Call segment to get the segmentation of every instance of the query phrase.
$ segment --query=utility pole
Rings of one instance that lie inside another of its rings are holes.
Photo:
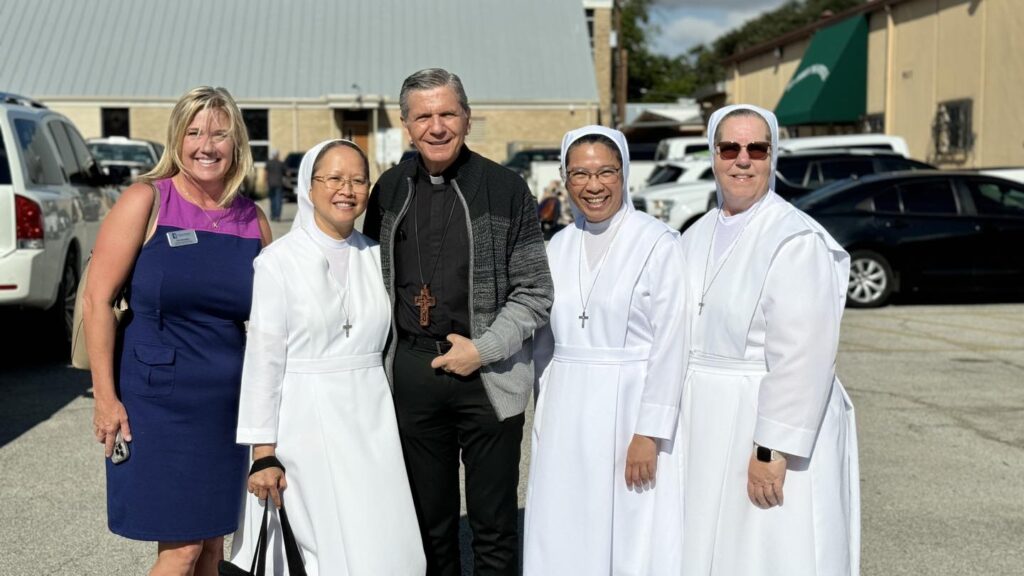
[[[622,10],[620,4],[621,0],[615,0],[613,7],[615,35],[616,37],[614,62],[615,66],[613,80],[614,88],[615,116],[612,124],[617,128],[624,124],[626,116],[626,108],[628,73],[628,50],[624,49],[622,35]]]

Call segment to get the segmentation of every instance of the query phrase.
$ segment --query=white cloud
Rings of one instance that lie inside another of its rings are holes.
[[[707,0],[660,0],[650,14],[651,23],[659,28],[659,34],[651,39],[651,47],[656,52],[672,56],[681,54],[698,45],[712,42],[720,36],[765,12],[772,10],[783,4],[787,0],[762,0],[755,3],[748,0],[715,0],[711,3]]]
[[[782,4],[788,0],[656,0],[655,4],[662,7],[669,8],[694,8],[727,11],[731,11],[752,12],[757,13],[772,9]]]

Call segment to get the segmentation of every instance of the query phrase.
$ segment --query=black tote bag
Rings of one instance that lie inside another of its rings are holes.
[[[273,505],[269,498],[266,503],[256,547],[250,569],[246,571],[230,562],[223,559],[219,564],[218,572],[220,576],[265,576],[266,568],[266,557],[268,546],[268,533],[269,513]],[[306,576],[298,546],[296,542],[282,502],[282,506],[278,511],[289,574],[291,576]]]

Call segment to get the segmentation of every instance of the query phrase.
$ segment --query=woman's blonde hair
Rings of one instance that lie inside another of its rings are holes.
[[[242,187],[246,177],[252,171],[253,162],[247,133],[241,113],[229,92],[223,87],[200,86],[189,91],[180,98],[172,111],[169,122],[165,150],[157,165],[149,172],[142,176],[143,180],[149,182],[172,177],[183,171],[182,150],[185,132],[198,113],[204,110],[216,110],[224,113],[230,126],[229,133],[233,143],[233,162],[225,177],[225,192],[218,203],[222,207],[229,206]]]

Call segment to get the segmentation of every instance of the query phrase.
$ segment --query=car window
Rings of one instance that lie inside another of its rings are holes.
[[[714,180],[715,178],[713,168],[708,167],[700,176],[699,180]]]
[[[876,212],[889,213],[897,213],[901,212],[899,191],[894,185],[881,191],[871,198],[871,209]]]
[[[808,168],[810,161],[808,158],[792,158],[783,156],[778,159],[777,166],[777,171],[790,182],[797,185],[803,186],[805,182]]]
[[[690,144],[685,147],[685,151],[684,155],[693,155],[698,154],[702,152],[708,152],[709,148],[707,144]]]
[[[672,182],[676,181],[685,173],[685,169],[677,166],[666,165],[657,167],[648,178],[647,183],[649,185],[654,185]]]
[[[655,154],[657,147],[657,143],[637,143],[629,145],[629,156],[630,161],[653,161],[655,158]]]
[[[82,137],[74,126],[66,122],[60,122],[60,124],[67,132],[67,136],[70,142],[76,158],[79,164],[82,168],[86,176],[98,174],[99,170],[96,164],[96,160],[90,152]],[[146,163],[152,165],[151,159]]]
[[[148,147],[143,145],[123,144],[113,144],[94,142],[88,145],[88,148],[94,156],[103,161],[132,162],[137,162],[149,166],[153,166],[152,154]]]
[[[978,214],[990,215],[1024,216],[1024,193],[1021,189],[995,182],[987,181],[976,181],[972,180],[967,183]]]
[[[949,180],[927,180],[923,181],[906,182],[899,185],[904,212],[910,214],[958,214],[958,207],[954,192]]]
[[[12,184],[10,166],[2,132],[0,132],[0,184]]]
[[[63,183],[64,179],[57,160],[39,125],[35,120],[26,118],[15,118],[14,124],[25,167],[26,178],[29,183],[37,185],[58,185]]]
[[[57,146],[58,154],[61,160],[66,174],[69,180],[84,177],[83,171],[75,155],[67,135],[60,125],[58,121],[55,120],[48,123],[48,128]]]
[[[839,159],[824,160],[820,161],[820,182],[810,182],[809,185],[818,186],[827,183],[852,177],[857,177],[875,172],[873,161],[869,158],[843,158]]]

